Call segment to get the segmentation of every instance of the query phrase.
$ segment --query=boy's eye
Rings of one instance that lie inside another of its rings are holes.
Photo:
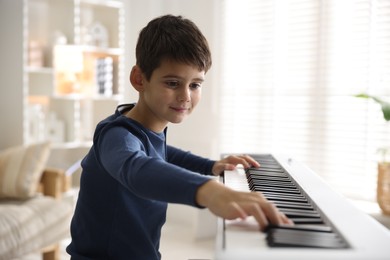
[[[190,88],[193,89],[197,89],[201,87],[203,85],[200,83],[192,83],[191,85],[190,83]]]
[[[174,89],[178,88],[183,84],[179,81],[171,80],[170,81],[166,81],[165,83],[167,87]],[[195,90],[201,87],[202,84],[198,82],[194,82],[189,85],[190,89]]]
[[[168,87],[173,88],[175,88],[179,86],[179,82],[177,81],[166,81],[165,83]]]

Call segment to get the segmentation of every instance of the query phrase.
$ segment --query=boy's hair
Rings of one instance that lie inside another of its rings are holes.
[[[211,66],[212,62],[211,57],[211,53],[206,39],[197,26],[191,21],[180,16],[166,15],[156,18],[149,22],[147,26],[141,30],[136,47],[136,62],[144,74],[147,80],[151,80],[150,79],[154,70],[159,67],[163,59],[169,59],[174,61],[181,62],[197,67],[201,71],[207,72]]]

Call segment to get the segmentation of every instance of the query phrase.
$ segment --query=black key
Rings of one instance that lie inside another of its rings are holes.
[[[265,186],[270,185],[285,187],[289,187],[291,188],[298,189],[297,186],[296,186],[290,182],[286,181],[280,181],[277,179],[272,178],[268,179],[266,178],[264,179],[249,179],[247,180],[248,184],[261,185]]]
[[[272,187],[279,188],[287,190],[296,190],[300,192],[295,186],[288,184],[290,183],[275,182],[271,182],[265,181],[267,182],[261,181],[255,181],[251,180],[250,182],[249,180],[249,184],[253,186],[263,187],[268,188]]]
[[[300,194],[300,191],[297,189],[286,189],[280,188],[270,187],[259,185],[253,185],[253,189],[257,191],[266,191],[278,193],[293,194]],[[250,188],[252,189],[251,185]]]
[[[280,229],[276,228],[272,229],[268,232],[267,241],[270,247],[303,247],[326,248],[344,248],[348,246],[334,233],[331,233],[311,231]]]
[[[305,197],[303,195],[299,194],[290,194],[274,192],[263,191],[262,194],[267,198],[279,198],[294,199],[298,201],[307,201]]]
[[[321,218],[320,214],[318,212],[314,211],[301,210],[287,209],[280,209],[280,211],[290,218]]]
[[[266,175],[250,174],[252,175],[247,175],[247,180],[257,180],[266,181],[264,180],[275,181],[284,182],[293,184],[291,180],[291,179],[286,176],[278,175]]]
[[[267,197],[268,196],[282,196],[296,198],[306,198],[305,196],[300,193],[291,193],[276,191],[270,190],[272,191],[264,191],[266,190],[262,191],[262,194]]]
[[[274,203],[276,207],[280,209],[287,208],[294,209],[309,210],[313,210],[313,206],[308,203],[296,202],[298,203],[289,201],[288,202],[280,201],[273,201],[273,205]]]
[[[274,176],[289,177],[285,172],[281,170],[279,171],[267,169],[248,169],[244,172],[248,175],[266,176],[271,175],[269,176]]]
[[[247,180],[268,181],[274,181],[287,183],[294,184],[291,180],[291,179],[285,176],[277,175],[259,175],[253,174],[251,175],[247,175]]]
[[[265,230],[265,232],[267,232],[272,229],[279,229],[298,230],[305,231],[324,232],[333,232],[331,227],[330,227],[326,225],[269,225]]]
[[[269,190],[270,191],[286,193],[291,194],[301,194],[301,193],[296,187],[281,185],[275,184],[271,184],[259,182],[252,182],[252,180],[249,184],[249,188],[251,188],[251,189],[255,187],[259,189]]]
[[[262,162],[258,162],[262,165],[258,168],[254,168],[254,169],[269,168],[275,168],[282,169],[279,164],[271,162],[272,161],[264,161]]]
[[[283,176],[279,176],[261,175],[263,176],[257,175],[251,175],[247,177],[247,180],[262,181],[271,181],[284,183],[293,184],[289,178]]]
[[[287,202],[292,202],[296,203],[307,204],[307,200],[302,199],[298,199],[285,197],[279,197],[269,196],[271,197],[266,197],[267,199],[268,200],[272,202],[280,202],[278,201]]]
[[[274,169],[264,169],[264,171],[261,167],[259,168],[250,168],[246,171],[253,173],[251,172],[271,172],[284,173],[284,170],[282,168]]]
[[[255,168],[255,169],[264,170],[274,170],[283,171],[283,167],[282,169],[279,165],[266,164],[262,164],[259,168]]]
[[[266,167],[262,168],[248,168],[247,167],[246,172],[250,173],[267,174],[267,173],[272,174],[282,174],[286,176],[289,175],[282,169],[284,168],[279,168]]]
[[[276,162],[274,158],[270,155],[251,155],[254,159],[260,163],[263,162]]]
[[[322,224],[324,223],[321,218],[290,218],[290,220],[291,220],[296,224]]]
[[[277,180],[273,179],[261,178],[260,179],[254,178],[249,180],[250,182],[257,183],[265,185],[275,185],[283,187],[290,187],[297,188],[293,183],[284,181]]]

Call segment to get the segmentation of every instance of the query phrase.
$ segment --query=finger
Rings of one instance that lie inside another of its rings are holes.
[[[236,166],[233,164],[225,163],[221,162],[216,164],[212,171],[214,175],[218,176],[219,175],[223,173],[225,171],[231,171],[236,169]]]
[[[239,160],[239,164],[241,164],[245,167],[243,168],[256,167],[260,167],[260,165],[255,159],[248,155],[244,154],[243,155],[239,155],[237,156]]]
[[[269,224],[269,223],[266,216],[264,212],[261,208],[257,203],[253,203],[251,206],[251,215],[255,218],[258,223],[260,227],[260,230],[264,230]]]
[[[258,167],[256,168],[260,167],[259,161],[258,163],[253,157],[252,157],[248,155],[243,155],[244,158],[247,162],[248,163],[252,166],[254,167]]]
[[[248,168],[251,167],[252,163],[256,161],[249,159],[251,158],[245,155],[236,155],[234,156],[230,156],[227,158],[227,162],[231,164],[237,165],[239,164],[243,165],[244,168]]]
[[[236,166],[233,164],[225,164],[224,166],[224,170],[232,170],[236,169]]]
[[[265,213],[261,207],[259,201],[258,202],[258,197],[250,196],[249,199],[250,200],[242,201],[238,204],[237,205],[244,211],[246,215],[254,217],[256,221],[259,225],[261,230],[263,230],[267,227],[269,223],[265,214]]]
[[[282,224],[293,225],[294,225],[294,222],[290,219],[283,213],[281,213],[282,223]]]
[[[233,218],[237,218],[246,219],[247,215],[248,216],[246,212],[235,202],[232,202],[231,206],[235,209],[235,213]]]
[[[253,192],[252,194],[255,198],[257,200],[258,204],[268,220],[273,224],[275,224],[279,225],[285,223],[290,223],[290,220],[281,212],[278,209],[273,203],[268,201],[266,197],[260,192]]]
[[[290,220],[282,213],[278,210],[276,206],[272,203],[267,202],[267,203],[262,204],[263,208],[262,208],[264,211],[267,217],[271,223],[276,225],[287,224],[293,224],[291,220]]]

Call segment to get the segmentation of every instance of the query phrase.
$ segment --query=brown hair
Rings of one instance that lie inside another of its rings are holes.
[[[206,39],[197,26],[191,21],[180,16],[167,15],[156,18],[149,22],[147,26],[141,30],[136,47],[136,62],[149,81],[154,70],[159,67],[163,59],[168,59],[196,66],[199,70],[207,72],[211,66],[212,62],[211,57],[211,53]]]

